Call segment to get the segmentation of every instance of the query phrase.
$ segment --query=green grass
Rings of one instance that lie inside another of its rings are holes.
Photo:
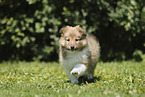
[[[125,62],[99,62],[95,70],[95,74],[96,80],[94,83],[83,83],[79,85],[70,83],[69,80],[62,67],[59,63],[55,63],[49,62],[48,63],[42,62],[4,62],[0,63],[0,97],[52,97],[50,96],[59,97],[145,97],[145,62],[123,61]]]

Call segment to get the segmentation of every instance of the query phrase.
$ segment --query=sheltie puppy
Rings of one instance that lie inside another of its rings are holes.
[[[60,29],[61,36],[59,42],[59,60],[60,62],[63,66],[65,71],[72,83],[79,83],[78,78],[81,76],[87,75],[88,80],[89,79],[93,79],[94,70],[96,66],[97,61],[100,55],[100,48],[99,43],[93,35],[89,34],[83,29],[79,26],[80,25],[74,27],[68,26],[64,27]]]

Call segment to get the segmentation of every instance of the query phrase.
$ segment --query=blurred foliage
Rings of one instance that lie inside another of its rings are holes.
[[[62,0],[45,0],[0,0],[0,60],[16,59],[23,60],[58,60],[58,51],[59,29],[67,25],[75,26],[76,25],[82,25],[80,26],[88,31],[86,32],[96,35],[101,45],[101,59],[105,61],[117,59],[115,60],[123,60],[131,58],[137,55],[140,55],[140,50],[143,54],[145,51],[145,2],[144,0],[85,0]]]

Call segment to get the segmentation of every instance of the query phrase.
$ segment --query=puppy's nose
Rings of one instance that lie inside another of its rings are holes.
[[[71,50],[74,50],[74,46],[71,46]]]

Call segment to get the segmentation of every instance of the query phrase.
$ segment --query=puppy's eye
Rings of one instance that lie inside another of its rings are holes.
[[[79,38],[75,39],[75,41],[81,41],[83,39],[81,37],[77,37]]]
[[[75,41],[80,41],[80,39],[75,39]]]
[[[70,41],[70,39],[66,38],[66,41]]]

